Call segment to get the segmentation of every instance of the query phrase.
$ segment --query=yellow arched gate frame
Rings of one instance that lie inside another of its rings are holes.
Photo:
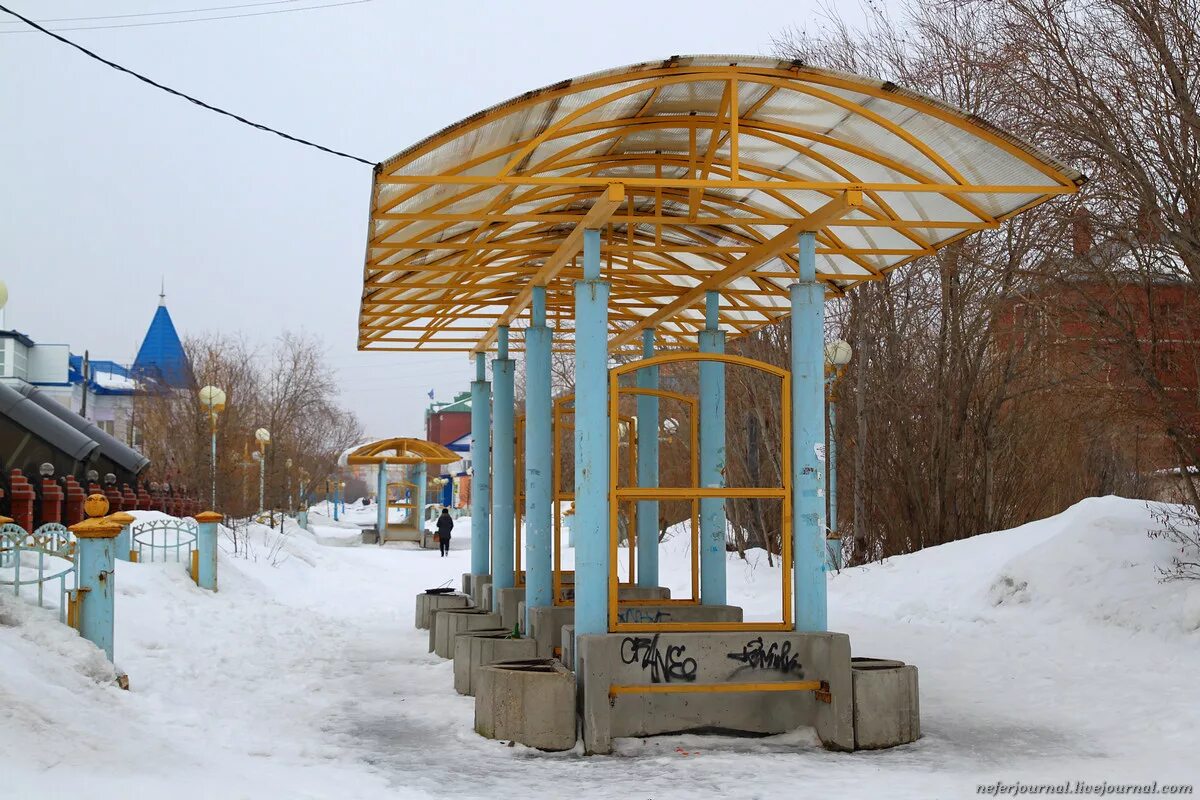
[[[408,510],[411,512],[415,507],[415,503],[406,501],[405,498],[405,489],[412,490],[412,494],[415,498],[417,488],[416,484],[406,481],[391,481],[386,484],[387,497],[386,501],[389,517],[392,509]],[[398,500],[393,501],[393,495],[392,491],[394,487],[401,490],[398,495]],[[404,524],[393,525],[389,522],[387,527],[404,527]],[[420,528],[419,522],[416,528]]]
[[[609,498],[610,515],[609,526],[610,563],[608,624],[610,632],[737,630],[780,631],[793,629],[792,600],[792,562],[791,397],[791,373],[783,368],[740,356],[714,353],[676,352],[619,365],[609,370],[610,477]],[[782,605],[781,622],[621,622],[618,613],[618,577],[617,566],[618,544],[617,520],[621,503],[640,500],[692,500],[693,570],[693,595],[698,596],[698,570],[699,536],[698,511],[699,499],[706,498],[772,498],[781,500],[781,583]],[[622,395],[647,394],[650,390],[620,386],[621,376],[649,367],[688,362],[706,361],[746,367],[777,376],[781,382],[780,418],[781,422],[781,487],[704,488],[699,485],[699,475],[696,466],[699,447],[697,424],[692,427],[692,487],[621,487],[619,472],[619,408]]]

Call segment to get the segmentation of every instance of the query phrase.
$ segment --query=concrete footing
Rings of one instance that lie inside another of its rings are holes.
[[[900,662],[878,659],[855,659],[852,663],[855,745],[856,749],[881,749],[914,742],[920,737],[919,695],[917,667]]]
[[[476,605],[479,605],[480,598],[477,592],[477,587],[484,581],[491,582],[491,574],[478,574],[464,573],[462,576],[462,583],[463,593],[472,597]]]
[[[516,625],[523,622],[523,616],[520,610],[523,606],[526,594],[525,588],[510,587],[501,589],[497,592],[499,602],[496,610],[501,616],[501,626],[511,631]]]
[[[533,659],[536,655],[536,643],[530,639],[513,639],[509,629],[479,630],[459,634],[456,638],[454,656],[454,685],[457,693],[471,696],[475,694],[474,687],[479,669],[495,662]]]
[[[742,608],[735,606],[666,605],[620,605],[618,611],[622,622],[741,622],[743,618]],[[563,656],[562,627],[574,623],[574,606],[551,606],[529,610],[527,635],[538,642],[538,657],[550,657]],[[573,663],[563,657],[563,661],[569,666]]]
[[[445,609],[463,609],[471,606],[471,599],[464,594],[456,593],[446,593],[432,594],[426,593],[417,594],[415,608],[415,625],[417,629],[429,629],[431,614],[435,611]]]
[[[492,585],[492,579],[490,575],[485,576],[478,576],[474,582],[472,587],[474,590],[471,595],[477,607],[490,611],[493,610]]]
[[[478,668],[476,679],[475,731],[487,738],[512,741],[543,750],[559,751],[574,748],[576,740],[575,675],[551,658],[530,661],[504,662]]]
[[[811,725],[825,746],[837,750],[855,749],[854,702],[849,640],[844,634],[783,632],[661,633],[588,635],[576,638],[582,686],[582,727],[586,753],[611,753],[612,738],[708,730],[764,734],[780,733]],[[714,686],[713,690],[672,692],[665,687]],[[765,684],[779,684],[780,690],[763,690]]]
[[[561,660],[568,669],[574,669],[575,659],[575,647],[574,624],[561,626]]]
[[[438,610],[431,615],[430,636],[430,651],[443,658],[452,659],[455,637],[458,633],[480,629],[499,628],[500,622],[499,615],[473,608],[458,610]]]

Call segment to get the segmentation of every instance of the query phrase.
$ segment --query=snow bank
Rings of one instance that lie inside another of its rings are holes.
[[[923,739],[912,746],[879,753],[827,754],[806,731],[754,740],[694,735],[621,741],[610,759],[540,753],[479,738],[472,730],[473,701],[453,693],[451,665],[428,654],[426,633],[412,629],[413,596],[429,586],[455,585],[470,565],[470,518],[457,519],[449,557],[411,546],[331,548],[287,522],[282,533],[251,525],[235,555],[223,530],[218,594],[198,590],[178,563],[118,564],[116,653],[133,690],[116,690],[102,655],[46,612],[0,595],[0,666],[5,693],[0,725],[6,797],[75,797],[85,775],[88,797],[255,798],[498,798],[537,792],[580,798],[772,797],[804,792],[830,797],[972,797],[979,782],[1051,779],[1198,781],[1194,731],[1200,728],[1200,703],[1194,677],[1200,669],[1200,636],[1193,612],[1196,587],[1158,581],[1153,567],[1169,559],[1169,549],[1144,535],[1155,523],[1144,502],[1102,498],[1084,502],[1054,518],[830,575],[830,627],[849,633],[856,655],[899,657],[921,667]],[[744,605],[748,619],[778,615],[780,569],[754,550],[746,561],[729,554],[729,600]],[[681,597],[690,591],[689,549],[685,535],[663,544],[662,579]],[[566,547],[563,566],[572,567],[574,551]]]
[[[879,614],[882,600],[895,598],[889,614],[899,621],[944,622],[955,618],[970,622],[1021,613],[1036,615],[1040,624],[1088,622],[1169,636],[1195,633],[1200,627],[1200,586],[1188,581],[1162,582],[1157,568],[1169,565],[1173,546],[1147,534],[1161,526],[1152,515],[1166,506],[1116,497],[1088,498],[1058,515],[1006,531],[986,534],[843,572],[833,578],[834,593],[842,584],[868,584],[871,593],[855,592],[844,600],[856,607]]]

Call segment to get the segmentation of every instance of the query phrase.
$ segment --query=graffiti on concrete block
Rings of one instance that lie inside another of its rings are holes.
[[[687,647],[680,645],[667,645],[660,647],[659,641],[660,635],[650,637],[626,637],[621,644],[621,657],[624,664],[639,664],[644,671],[649,671],[651,683],[668,683],[674,681],[694,682],[696,678],[697,663],[695,659],[683,656]]]
[[[622,623],[659,623],[670,619],[670,613],[660,610],[651,612],[650,610],[634,607],[621,609],[618,614],[618,621]]]
[[[774,642],[765,647],[761,636],[746,643],[741,652],[728,653],[728,658],[742,663],[752,669],[777,670],[786,673],[800,670],[799,656],[791,653],[792,642]]]

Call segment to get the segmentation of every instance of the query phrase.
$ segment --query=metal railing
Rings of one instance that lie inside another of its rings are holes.
[[[63,622],[74,622],[74,613],[69,613],[74,606],[78,579],[78,562],[75,536],[64,526],[56,523],[44,524],[31,533],[13,523],[0,526],[0,587],[12,586],[14,595],[21,596],[22,587],[36,586],[37,606],[45,607],[46,585],[57,582],[59,619]]]
[[[198,524],[194,519],[164,519],[145,522],[131,526],[131,549],[137,562],[173,561],[191,565],[197,546]]]

